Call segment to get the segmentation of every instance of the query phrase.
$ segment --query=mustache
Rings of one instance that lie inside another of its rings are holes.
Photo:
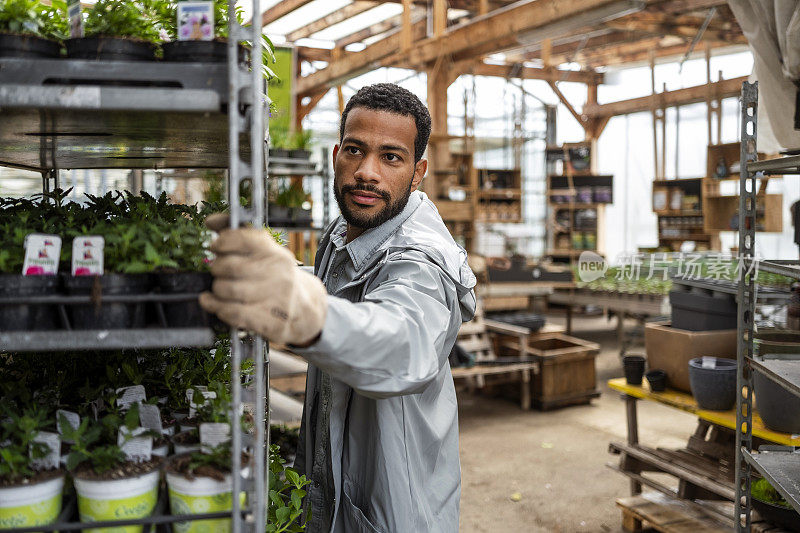
[[[388,193],[379,189],[375,186],[367,183],[356,185],[350,185],[350,184],[342,186],[341,191],[342,195],[343,194],[350,192],[360,191],[373,193],[380,196],[384,200],[388,203],[391,199],[391,195]]]

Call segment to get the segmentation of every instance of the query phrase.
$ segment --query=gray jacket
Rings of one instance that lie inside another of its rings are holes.
[[[475,309],[475,277],[467,265],[465,251],[453,241],[432,202],[422,192],[414,192],[402,213],[345,244],[346,223],[339,217],[324,233],[315,262],[315,272],[328,287],[328,315],[319,341],[309,348],[296,350],[309,361],[303,421],[295,466],[312,480],[306,500],[312,511],[307,532],[363,533],[458,532],[460,489],[460,473],[456,395],[447,359],[462,321],[471,320]]]

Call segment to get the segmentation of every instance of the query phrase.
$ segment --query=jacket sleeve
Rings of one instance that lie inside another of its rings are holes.
[[[461,322],[460,312],[454,282],[436,266],[428,262],[402,257],[386,263],[368,286],[364,302],[355,303],[329,294],[327,317],[319,340],[309,348],[293,350],[332,377],[347,384],[360,394],[368,397],[379,398],[419,393],[433,380],[446,360]]]

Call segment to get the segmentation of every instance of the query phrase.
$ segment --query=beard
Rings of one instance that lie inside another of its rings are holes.
[[[358,185],[345,185],[340,188],[334,185],[334,195],[340,210],[343,217],[349,225],[366,230],[372,228],[379,226],[385,222],[401,213],[407,204],[412,190],[412,185],[411,180],[408,187],[402,196],[393,201],[391,195],[387,192],[379,189],[375,186],[367,183],[363,183]],[[375,214],[370,216],[366,216],[353,211],[348,205],[345,200],[345,194],[354,191],[361,191],[370,192],[379,196],[384,201],[385,205],[382,210]]]

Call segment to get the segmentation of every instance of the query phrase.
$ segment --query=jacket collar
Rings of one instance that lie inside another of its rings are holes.
[[[345,244],[346,223],[341,215],[335,224],[331,236],[331,241],[337,248],[344,247],[347,251],[356,270],[358,272],[375,253],[422,204],[422,193],[416,191],[411,193],[408,201],[402,212],[379,226],[367,230],[349,243]]]

